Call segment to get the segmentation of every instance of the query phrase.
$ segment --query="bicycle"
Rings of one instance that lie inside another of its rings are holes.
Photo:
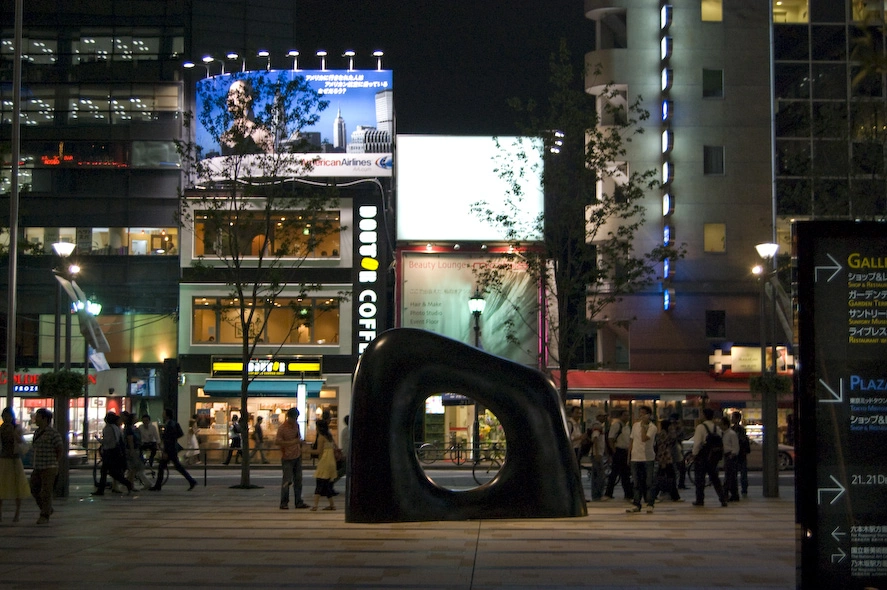
[[[442,460],[447,454],[451,462],[457,465],[463,465],[469,458],[468,453],[463,443],[456,441],[455,433],[450,436],[450,445],[444,448],[438,443],[420,443],[416,450],[416,454],[419,461],[425,464],[431,464],[438,460]]]
[[[498,443],[492,443],[489,447],[483,448],[478,448],[474,454],[475,458],[473,461],[472,471],[472,475],[478,486],[482,486],[493,480],[498,474],[504,460],[504,453]]]

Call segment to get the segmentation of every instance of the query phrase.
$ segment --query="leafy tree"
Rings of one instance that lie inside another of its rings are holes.
[[[303,179],[316,161],[305,154],[309,148],[303,130],[315,124],[328,104],[301,77],[291,72],[222,76],[205,79],[202,84],[216,85],[216,92],[204,92],[195,116],[213,145],[203,147],[193,140],[177,142],[190,189],[183,192],[179,223],[194,234],[197,257],[193,264],[205,276],[222,277],[230,289],[227,307],[218,310],[224,322],[233,324],[239,337],[242,363],[240,424],[244,434],[248,428],[248,388],[252,378],[247,367],[259,344],[266,344],[270,316],[276,316],[278,351],[299,326],[312,322],[311,308],[300,304],[300,300],[319,286],[304,280],[303,264],[325,241],[340,232],[337,192],[331,187]],[[249,436],[244,436],[240,487],[250,487]],[[292,292],[299,291],[283,305],[279,296],[286,290]],[[283,325],[285,334],[281,339],[279,327]],[[186,119],[190,129],[193,116]]]
[[[489,260],[485,268],[475,273],[483,290],[497,291],[517,259],[533,275],[548,295],[545,305],[533,310],[513,306],[514,321],[534,325],[541,312],[547,324],[546,347],[540,365],[549,359],[558,365],[561,397],[565,400],[568,387],[567,371],[576,365],[576,358],[587,337],[595,333],[603,311],[626,295],[652,286],[658,263],[683,256],[683,249],[660,245],[647,252],[637,252],[638,238],[645,223],[645,195],[657,186],[655,170],[627,172],[619,163],[625,160],[627,147],[650,114],[642,108],[640,98],[629,104],[614,87],[606,87],[601,98],[605,110],[599,114],[596,98],[584,91],[585,72],[572,64],[564,41],[550,60],[550,96],[547,106],[512,98],[509,105],[528,122],[522,125],[515,156],[497,158],[495,170],[510,187],[502,210],[493,209],[486,201],[474,204],[474,213],[500,228],[511,248],[503,258]],[[544,150],[541,177],[546,213],[529,224],[521,222],[518,212],[527,195],[526,181],[539,158],[530,158],[530,150]]]

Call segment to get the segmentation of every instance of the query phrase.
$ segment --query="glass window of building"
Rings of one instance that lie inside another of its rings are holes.
[[[802,99],[810,97],[810,74],[808,64],[788,64],[780,63],[775,65],[774,71],[775,79],[775,96],[784,99]]]
[[[812,63],[812,69],[813,91],[813,98],[824,99],[833,99],[842,100],[846,97],[848,82],[847,64]]]
[[[776,173],[780,175],[795,176],[802,176],[808,174],[810,170],[810,142],[807,140],[792,140],[778,139],[776,143]]]
[[[810,137],[810,103],[807,101],[789,101],[779,100],[776,105],[777,112],[775,117],[776,137]]]
[[[156,228],[136,228],[100,227],[74,228],[70,227],[54,228],[29,227],[23,230],[26,242],[48,254],[52,253],[52,244],[60,241],[77,244],[76,253],[80,255],[161,255],[172,256],[178,254],[178,227]]]
[[[725,158],[723,146],[703,146],[703,166],[704,168],[703,173],[706,175],[723,175],[725,172]]]
[[[279,256],[283,258],[338,258],[340,254],[340,224],[338,211],[325,211],[309,214],[297,211],[281,211],[274,214],[278,218],[271,228],[271,235],[267,236],[267,245],[264,257]],[[232,213],[213,213],[197,211],[195,215],[195,227],[194,256],[229,256],[235,251],[245,257],[258,257],[266,241],[266,227],[262,211],[251,215],[241,211],[238,217]]]
[[[723,21],[723,11],[722,0],[701,0],[701,21],[718,22]]]
[[[845,26],[823,25],[813,25],[811,28],[811,36],[815,41],[812,46],[812,59],[818,61],[841,61],[846,59],[847,55],[847,43]]]
[[[724,98],[724,91],[723,70],[719,69],[703,69],[702,76],[702,87],[703,98]]]
[[[809,22],[808,7],[808,0],[775,0],[773,3],[773,23],[804,23]],[[839,2],[833,2],[837,5],[843,5]]]
[[[708,253],[721,253],[726,252],[726,224],[722,223],[705,223],[703,236],[704,240],[704,251]]]
[[[251,340],[273,345],[311,345],[338,344],[339,334],[339,300],[334,298],[316,298],[306,297],[288,298],[282,297],[264,304],[262,308],[254,310],[250,336]],[[192,344],[241,344],[243,333],[240,305],[236,299],[212,297],[193,297],[192,302]]]
[[[705,320],[706,338],[711,339],[721,339],[726,338],[726,310],[705,310]]]
[[[805,25],[780,25],[773,28],[774,60],[781,61],[801,61],[809,59],[809,28]]]

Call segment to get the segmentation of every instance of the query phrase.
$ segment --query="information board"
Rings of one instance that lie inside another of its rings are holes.
[[[829,222],[802,222],[795,225],[795,242],[799,345],[801,361],[797,396],[798,432],[796,481],[800,551],[799,585],[804,588],[887,588],[887,225],[879,223]]]

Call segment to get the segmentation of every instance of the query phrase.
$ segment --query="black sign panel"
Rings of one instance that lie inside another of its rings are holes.
[[[796,224],[795,243],[799,341],[801,362],[797,402],[798,428],[797,497],[801,555],[800,581],[803,588],[887,588],[887,225],[875,223],[832,222],[806,222]]]

